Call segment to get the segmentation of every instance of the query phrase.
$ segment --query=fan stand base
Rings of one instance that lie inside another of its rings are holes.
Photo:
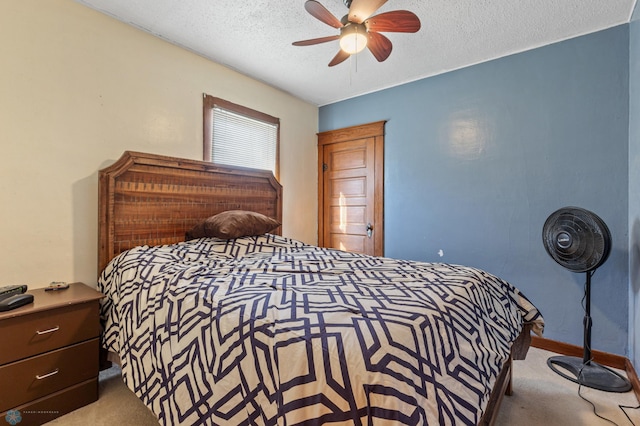
[[[548,359],[547,364],[551,369],[561,376],[576,383],[592,388],[604,391],[621,393],[626,392],[632,389],[632,385],[627,379],[616,372],[606,367],[591,361],[585,364],[581,358],[565,356],[555,356]],[[565,373],[569,371],[572,375]]]

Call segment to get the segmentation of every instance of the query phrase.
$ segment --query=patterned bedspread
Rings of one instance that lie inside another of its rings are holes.
[[[105,295],[101,314],[105,325],[104,346],[120,356],[125,384],[157,415],[161,424],[254,425],[289,425],[308,424],[359,425],[477,424],[485,410],[490,392],[524,321],[535,322],[534,330],[541,333],[544,322],[535,307],[512,285],[483,271],[469,267],[378,258],[312,246],[278,236],[268,235],[226,241],[206,238],[166,246],[133,248],[115,258],[100,275],[99,288]]]

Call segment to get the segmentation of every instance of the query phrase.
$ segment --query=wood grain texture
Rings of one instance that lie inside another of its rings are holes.
[[[331,246],[333,238],[330,234],[331,186],[330,177],[333,166],[330,156],[334,152],[338,152],[350,144],[359,142],[364,144],[369,139],[373,145],[370,157],[366,162],[366,166],[369,170],[367,184],[372,193],[368,194],[366,202],[367,210],[373,212],[365,220],[373,225],[373,247],[364,253],[379,256],[384,256],[384,132],[385,120],[372,123],[318,133],[318,246]],[[358,161],[353,155],[348,158],[346,157],[341,160]],[[329,169],[325,170],[325,163]]]
[[[260,213],[282,222],[282,187],[270,171],[218,165],[209,162],[176,158],[152,154],[127,151],[112,165],[99,171],[99,230],[98,269],[100,274],[111,259],[120,253],[136,246],[173,244],[184,240],[185,232],[201,220],[226,210],[247,210]],[[272,233],[281,234],[281,226]]]
[[[640,381],[638,377],[637,373],[633,365],[629,359],[625,359],[625,369],[628,378],[632,385],[633,390],[637,400],[640,401]]]
[[[495,424],[500,406],[504,395],[511,395],[512,393],[511,385],[512,377],[512,359],[510,358],[503,367],[497,379],[491,394],[485,413],[478,424],[482,426],[489,426]]]
[[[581,359],[583,358],[584,351],[582,347],[575,345],[544,338],[533,336],[531,345],[534,347],[563,355],[577,357]],[[619,369],[625,369],[626,358],[622,356],[596,350],[592,350],[592,357],[595,362],[603,365]]]
[[[0,376],[5,384],[0,389],[0,413],[27,402],[42,398],[98,376],[98,355],[100,342],[98,338],[93,339],[8,364],[0,366]]]
[[[386,121],[380,121],[372,123],[328,131],[318,133],[318,144],[322,145],[371,137],[382,136],[384,135],[384,128]]]
[[[93,403],[98,399],[98,378],[97,374],[94,378],[62,390],[44,397],[13,408],[22,413],[22,419],[19,424],[21,426],[39,426],[86,405]],[[5,419],[7,412],[0,412],[0,419]]]
[[[66,290],[48,291],[44,288],[33,289],[28,291],[34,298],[32,303],[0,314],[0,382],[4,384],[0,389],[0,418],[4,418],[4,412],[10,409],[19,409],[23,415],[20,424],[38,425],[97,400],[99,338],[101,330],[99,319],[99,302],[103,294],[81,283],[70,283]],[[33,407],[48,407],[47,413],[35,413],[24,411]],[[81,384],[84,393],[78,394],[74,389]],[[58,395],[64,395],[64,402]]]

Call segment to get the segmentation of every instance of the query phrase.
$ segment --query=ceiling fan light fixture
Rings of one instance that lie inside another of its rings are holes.
[[[291,43],[295,46],[306,46],[339,40],[340,49],[327,66],[331,67],[340,64],[351,56],[367,48],[378,62],[383,62],[388,58],[392,50],[392,43],[382,32],[416,33],[421,27],[419,18],[412,12],[405,10],[400,10],[385,12],[375,15],[373,14],[388,0],[342,0],[349,9],[349,13],[345,15],[340,20],[316,0],[307,0],[304,7],[306,11],[318,20],[327,25],[340,30],[340,34],[299,41]]]
[[[358,53],[364,49],[367,45],[368,38],[366,28],[364,24],[349,23],[342,28],[341,27],[340,46],[342,50],[349,54],[353,54]]]

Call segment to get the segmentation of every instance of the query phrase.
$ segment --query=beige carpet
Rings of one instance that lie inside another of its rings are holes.
[[[504,397],[496,424],[500,426],[517,425],[571,426],[576,425],[609,425],[613,424],[595,416],[591,405],[578,396],[578,385],[556,374],[546,364],[546,359],[557,354],[531,347],[525,361],[514,361],[513,388],[513,395]],[[640,409],[625,409],[633,423],[628,420],[619,405],[637,407],[638,402],[633,391],[622,393],[605,392],[588,388],[582,386],[580,393],[596,406],[597,413],[607,418],[619,426],[640,426]],[[625,376],[624,372],[617,371]]]
[[[563,426],[584,425],[609,425],[613,424],[594,416],[592,406],[578,396],[578,385],[561,377],[549,369],[546,364],[547,358],[555,354],[531,347],[526,361],[515,361],[514,366],[513,395],[504,397],[496,425],[500,426],[525,425]],[[101,373],[100,382],[100,396],[98,401],[48,423],[48,425],[57,425],[80,426],[93,425],[97,426],[126,425],[142,426],[158,424],[152,413],[123,385],[118,368],[114,367]],[[640,426],[640,409],[625,409],[633,423],[628,420],[619,405],[637,406],[638,402],[632,391],[623,394],[604,392],[582,387],[582,394],[596,405],[598,414],[603,415],[619,426]]]

